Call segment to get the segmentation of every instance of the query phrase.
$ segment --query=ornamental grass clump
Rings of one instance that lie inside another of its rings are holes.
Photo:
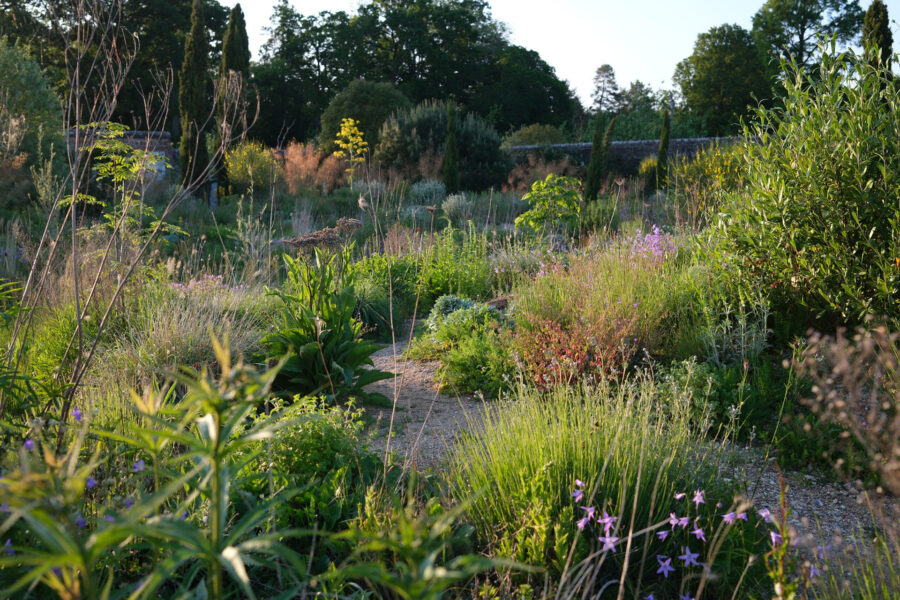
[[[449,483],[452,498],[471,500],[466,513],[484,552],[546,569],[549,580],[556,582],[558,598],[591,597],[608,588],[628,590],[628,597],[671,597],[677,591],[697,595],[702,585],[711,590],[708,598],[727,589],[728,598],[746,570],[748,582],[763,577],[751,556],[765,550],[765,533],[757,529],[757,518],[732,486],[717,477],[723,446],[708,444],[693,430],[688,404],[677,404],[664,414],[657,409],[655,384],[648,377],[615,385],[607,380],[573,388],[557,388],[546,395],[521,386],[508,404],[469,423],[470,431],[455,446],[450,460]]]

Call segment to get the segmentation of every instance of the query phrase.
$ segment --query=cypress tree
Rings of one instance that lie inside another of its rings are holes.
[[[882,67],[889,67],[893,52],[892,45],[893,39],[889,23],[888,11],[882,0],[873,0],[865,15],[862,34],[862,43],[868,57],[878,55]]]
[[[234,71],[242,76],[243,81],[249,80],[251,56],[245,20],[240,4],[236,4],[230,13],[227,27],[223,39],[221,69],[221,75],[226,74],[230,71]]]
[[[448,105],[447,114],[447,133],[442,171],[443,181],[447,193],[455,193],[459,191],[460,180],[459,175],[459,157],[456,131],[457,127],[456,108],[455,102],[451,101]]]
[[[245,93],[244,87],[250,79],[250,61],[251,57],[245,19],[240,4],[236,4],[230,13],[226,31],[223,38],[222,55],[219,72],[219,78],[220,86],[218,104],[218,121],[217,136],[221,136],[227,116],[225,110],[223,95],[225,86],[231,71],[240,77],[242,97]],[[230,185],[227,176],[227,172],[224,167],[220,167],[218,175],[219,183],[219,191],[223,194],[229,192]],[[228,149],[228,140],[219,140],[219,145],[225,145],[223,152]],[[241,131],[246,130],[246,119],[242,120]]]
[[[202,0],[194,0],[192,9],[190,33],[186,41],[184,61],[180,72],[179,109],[181,119],[182,133],[180,144],[180,163],[183,183],[187,185],[207,167],[209,160],[203,131],[200,126],[209,116],[209,83],[207,79],[209,43],[204,17]]]
[[[606,174],[606,159],[609,145],[611,141],[616,120],[619,116],[615,114],[603,128],[603,120],[598,117],[595,126],[590,158],[587,172],[584,198],[586,202],[596,200]]]
[[[662,125],[659,142],[657,157],[657,184],[659,188],[665,188],[667,183],[668,173],[668,163],[670,128],[670,116],[668,108],[663,108]]]

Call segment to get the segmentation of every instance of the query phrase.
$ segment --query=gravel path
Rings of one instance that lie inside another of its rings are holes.
[[[753,501],[755,510],[768,509],[774,514],[780,514],[781,476],[784,478],[786,500],[790,510],[788,522],[799,547],[812,555],[818,546],[835,550],[854,546],[851,540],[861,541],[866,547],[877,534],[866,495],[852,484],[834,481],[814,474],[794,471],[780,472],[773,457],[766,457],[761,449],[735,447],[732,464],[721,471],[724,481],[732,480],[746,485],[748,498]],[[896,515],[900,515],[900,498],[882,498],[880,506]]]
[[[395,373],[395,377],[372,384],[366,389],[381,393],[393,400],[396,409],[368,406],[365,413],[374,421],[372,447],[383,454],[388,447],[391,452],[412,464],[435,467],[447,453],[451,443],[458,433],[467,426],[467,419],[477,419],[484,408],[483,402],[468,396],[449,396],[437,392],[436,371],[440,361],[421,362],[401,359],[407,345],[404,340],[381,350],[372,355],[375,368]]]

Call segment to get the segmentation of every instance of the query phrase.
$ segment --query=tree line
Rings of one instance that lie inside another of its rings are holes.
[[[676,133],[719,136],[735,135],[740,129],[740,120],[749,116],[754,105],[770,100],[780,93],[778,79],[782,61],[796,64],[803,72],[814,73],[818,65],[818,45],[820,41],[833,39],[840,47],[861,41],[867,53],[876,52],[886,64],[892,53],[892,37],[886,8],[882,0],[874,0],[865,14],[856,0],[767,0],[754,15],[750,31],[736,24],[723,24],[698,35],[691,55],[678,63],[672,78],[675,89],[669,92],[655,92],[638,80],[626,88],[619,88],[612,65],[604,64],[595,72],[592,110],[600,116],[628,115],[631,121],[643,124],[643,137],[652,138],[659,127],[660,119],[654,109],[666,109],[674,113]]]
[[[315,139],[328,146],[339,107],[376,93],[383,101],[379,107],[407,108],[429,100],[453,100],[461,112],[477,114],[503,135],[532,124],[552,125],[570,140],[588,140],[616,114],[615,139],[658,138],[661,108],[671,111],[671,136],[733,135],[751,106],[777,95],[780,60],[792,61],[811,72],[817,64],[817,36],[833,36],[842,46],[858,41],[865,25],[867,45],[879,47],[888,61],[892,41],[883,0],[874,0],[866,17],[856,0],[767,0],[753,17],[751,30],[727,23],[699,35],[692,54],[679,63],[673,75],[674,91],[654,90],[640,80],[619,88],[613,68],[608,63],[597,69],[591,107],[583,107],[571,88],[536,52],[510,42],[504,25],[493,18],[486,0],[368,0],[354,12],[325,11],[315,15],[302,15],[286,0],[278,0],[259,59],[251,65],[244,18],[239,6],[230,11],[215,0],[124,0],[120,20],[140,41],[140,49],[118,101],[116,119],[140,129],[143,97],[167,69],[174,74],[171,98],[178,107],[169,117],[168,128],[183,145],[202,153],[202,137],[219,135],[214,125],[197,132],[190,125],[216,105],[214,82],[234,70],[252,96],[251,113],[258,98],[258,113],[250,135],[272,146],[291,140]],[[0,34],[29,49],[60,92],[64,92],[64,49],[60,47],[59,15],[68,3],[58,0],[0,0]],[[372,106],[372,123],[385,121],[377,106]]]

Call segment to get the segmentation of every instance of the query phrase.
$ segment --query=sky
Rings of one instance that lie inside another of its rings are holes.
[[[638,79],[656,89],[671,87],[671,77],[678,62],[690,55],[698,34],[725,23],[735,23],[750,30],[753,15],[765,0],[489,0],[492,16],[507,25],[511,42],[538,52],[546,62],[555,68],[558,77],[567,80],[585,104],[589,106],[594,72],[601,64],[609,64],[614,68],[619,85],[624,87]],[[274,0],[245,0],[244,8],[253,58],[258,59],[260,47],[268,37],[263,28],[268,26]],[[291,4],[302,14],[315,14],[324,10],[352,12],[361,4],[360,0],[291,0]],[[884,0],[891,18],[896,50],[900,45],[900,0]],[[861,7],[867,8],[870,0],[861,0]]]

